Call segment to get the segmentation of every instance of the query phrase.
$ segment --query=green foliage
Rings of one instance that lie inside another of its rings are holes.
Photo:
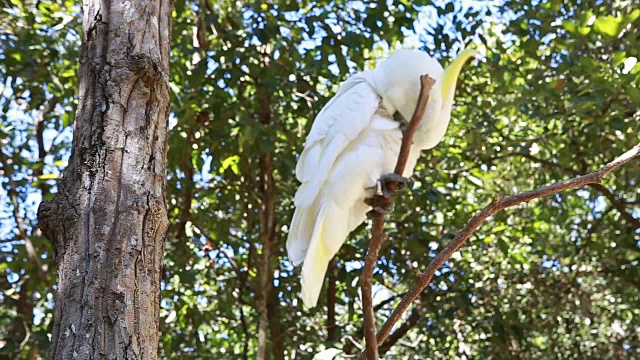
[[[516,193],[593,170],[639,142],[640,100],[640,12],[624,1],[507,1],[499,6],[399,1],[279,1],[268,3],[176,0],[172,35],[170,145],[168,161],[168,200],[171,225],[166,246],[161,305],[161,357],[170,359],[256,358],[260,302],[263,295],[265,208],[271,201],[276,215],[269,267],[269,348],[272,358],[312,358],[315,353],[331,346],[354,354],[361,339],[361,306],[357,283],[368,240],[365,224],[354,232],[335,260],[337,338],[327,342],[327,286],[317,309],[304,309],[297,298],[299,270],[289,264],[284,247],[296,188],[295,163],[313,118],[349,74],[372,66],[392,48],[413,43],[444,61],[464,43],[475,42],[487,58],[463,70],[451,126],[444,141],[420,160],[413,190],[400,197],[388,229],[391,241],[383,248],[376,275],[376,303],[391,299],[377,313],[382,323],[426,263],[494,196]],[[412,310],[420,315],[402,339],[391,348],[384,358],[552,358],[625,358],[639,355],[640,300],[638,267],[640,232],[640,170],[636,161],[596,186],[543,199],[494,215],[436,275],[431,286]],[[76,67],[79,58],[80,8],[72,2],[4,1],[0,15],[0,76],[3,92],[0,101],[0,272],[0,357],[26,358],[33,347],[44,357],[52,319],[54,273],[52,248],[35,227],[36,204],[56,191],[54,182],[69,156],[70,134],[77,101]],[[273,199],[263,192],[266,161],[273,157]],[[13,341],[23,318],[31,336],[23,343]],[[28,254],[27,243],[31,242],[40,258],[39,266]],[[43,109],[42,125],[39,131],[35,121]]]
[[[41,198],[50,198],[61,169],[69,155],[71,124],[76,108],[77,80],[76,71],[79,58],[80,10],[74,2],[28,1],[1,2],[0,19],[0,259],[0,358],[26,359],[30,354],[45,354],[49,343],[48,335],[52,318],[54,273],[53,248],[35,226],[35,214]],[[29,255],[28,246],[34,247],[34,256]]]

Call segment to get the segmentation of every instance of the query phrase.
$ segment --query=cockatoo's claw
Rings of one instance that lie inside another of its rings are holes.
[[[409,121],[398,111],[396,111],[393,115],[393,119],[400,124],[400,129],[404,130],[409,125]]]
[[[383,191],[381,182],[379,181],[377,181],[375,185],[376,186],[368,187],[365,189],[368,191],[373,191],[374,196],[381,196],[383,195]],[[365,201],[366,203],[366,200]]]
[[[382,190],[382,194],[385,198],[389,198],[395,196],[396,192],[404,190],[408,187],[409,179],[401,176],[394,173],[390,173],[382,176],[380,180]],[[395,188],[390,188],[388,184],[395,183]]]
[[[372,198],[367,198],[363,201],[374,209],[367,213],[367,217],[371,218],[374,217],[376,212],[380,214],[388,214],[392,212],[394,208],[392,200],[393,199],[378,195],[374,195]]]

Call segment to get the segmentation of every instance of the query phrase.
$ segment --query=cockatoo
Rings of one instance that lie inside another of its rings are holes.
[[[420,75],[428,75],[436,81],[430,92],[427,108],[415,135],[403,178],[411,175],[422,150],[431,149],[442,140],[449,123],[457,80],[464,63],[476,54],[473,50],[466,49],[445,69],[433,58],[423,52],[414,50],[398,50],[374,69],[355,74],[345,81],[334,96],[318,114],[307,137],[305,147],[296,165],[296,177],[301,183],[294,200],[295,210],[290,227],[286,246],[290,261],[295,265],[303,264],[301,275],[301,296],[306,307],[314,307],[317,303],[329,262],[343,244],[350,232],[363,222],[372,207],[364,202],[384,188],[384,180],[396,181],[401,180],[391,174],[396,164],[402,140],[403,121],[410,121],[417,103],[421,86]],[[389,210],[376,207],[378,211]]]

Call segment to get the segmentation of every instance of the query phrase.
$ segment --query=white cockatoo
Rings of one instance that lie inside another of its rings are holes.
[[[296,175],[301,184],[294,198],[295,209],[288,235],[287,248],[289,259],[295,265],[303,263],[301,275],[302,299],[306,307],[314,307],[318,299],[329,262],[343,244],[349,233],[364,221],[372,207],[364,201],[381,191],[380,178],[393,172],[401,147],[403,122],[395,119],[410,120],[417,103],[421,86],[420,75],[428,75],[436,81],[431,90],[425,114],[414,136],[414,140],[403,177],[411,175],[422,150],[431,149],[442,139],[449,123],[457,80],[463,64],[476,53],[467,48],[445,69],[433,58],[423,52],[414,50],[398,50],[374,69],[353,75],[343,83],[336,94],[324,107],[317,116],[307,137],[305,146],[296,166]],[[392,181],[399,180],[391,176]]]

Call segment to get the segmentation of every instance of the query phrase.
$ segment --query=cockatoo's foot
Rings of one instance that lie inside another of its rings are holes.
[[[370,206],[374,208],[366,214],[369,218],[373,217],[375,212],[382,214],[388,214],[392,212],[394,208],[393,203],[391,198],[378,195],[374,195],[374,196],[370,198],[366,198],[364,202]]]
[[[403,131],[408,127],[409,123],[399,111],[396,111],[393,115],[393,119],[400,124],[399,128]]]
[[[409,179],[401,176],[394,173],[390,173],[382,176],[379,181],[380,185],[381,195],[386,198],[394,197],[397,191],[402,191],[408,187]]]

